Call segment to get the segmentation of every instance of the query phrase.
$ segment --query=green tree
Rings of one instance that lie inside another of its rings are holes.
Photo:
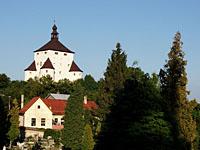
[[[19,109],[18,104],[16,99],[14,99],[12,103],[12,106],[10,110],[9,111],[9,120],[11,125],[10,126],[9,130],[7,134],[10,141],[10,147],[11,149],[12,142],[18,138],[19,134]]]
[[[68,104],[65,110],[64,121],[64,127],[62,135],[62,143],[63,143],[65,148],[70,148],[73,150],[77,150],[82,148],[82,144],[84,127],[84,116],[83,103],[84,91],[81,85],[79,84],[77,84],[75,88],[76,89],[71,95],[68,101]]]
[[[1,97],[0,95],[0,121],[1,119],[0,124],[0,149],[3,149],[3,146],[6,145],[8,138],[7,140],[7,135],[6,135],[8,131],[8,124],[9,126],[7,118],[8,111],[8,107],[7,103],[4,103],[8,100],[6,99],[2,99],[6,97]]]
[[[94,142],[92,130],[89,124],[86,124],[85,128],[84,129],[83,139],[82,146],[82,150],[93,150],[94,148],[94,146],[95,142]]]
[[[184,53],[182,50],[182,46],[181,35],[178,31],[175,35],[173,43],[170,51],[168,55],[168,60],[163,70],[161,68],[160,74],[160,78],[161,84],[162,94],[165,100],[165,105],[167,109],[167,113],[170,120],[174,128],[173,132],[176,143],[178,149],[193,149],[194,142],[196,137],[196,124],[192,117],[192,113],[194,106],[195,108],[195,103],[188,101],[187,96],[189,92],[188,92],[186,88],[187,84],[187,76],[185,67],[187,63],[185,59],[184,58]]]
[[[5,74],[0,74],[0,95],[3,94],[4,94],[4,92],[5,88],[9,86],[10,82],[10,78]]]
[[[103,118],[110,110],[110,106],[111,106],[115,103],[114,100],[117,93],[122,89],[123,89],[124,83],[127,77],[127,63],[126,65],[127,60],[127,56],[123,50],[121,48],[120,42],[116,44],[116,49],[112,51],[111,57],[108,61],[108,65],[107,66],[106,71],[104,74],[104,79],[100,81],[100,94],[98,103],[99,103],[101,110],[101,114],[103,114]]]

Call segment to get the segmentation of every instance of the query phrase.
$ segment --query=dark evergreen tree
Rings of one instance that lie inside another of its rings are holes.
[[[65,149],[69,148],[73,150],[78,150],[82,148],[82,144],[84,128],[85,127],[84,120],[83,100],[84,94],[84,90],[80,84],[76,84],[75,90],[71,95],[68,101],[68,104],[65,110],[64,123],[64,127],[62,135],[62,144],[63,142]]]
[[[124,83],[126,79],[127,75],[127,63],[126,65],[127,60],[127,56],[123,50],[121,48],[120,42],[116,44],[116,49],[112,51],[111,57],[108,61],[108,65],[107,66],[106,71],[104,74],[104,79],[100,81],[100,89],[99,103],[101,111],[101,114],[103,114],[103,119],[108,112],[109,114],[110,109],[110,105],[111,106],[115,103],[114,100],[116,96],[117,93],[122,89],[123,89]]]
[[[194,106],[195,108],[195,103],[188,101],[187,96],[189,92],[188,92],[186,88],[187,84],[187,76],[186,72],[185,67],[187,63],[184,59],[184,53],[182,50],[182,46],[181,35],[178,31],[175,35],[173,43],[170,51],[168,55],[168,60],[163,70],[160,71],[160,77],[162,92],[162,94],[165,100],[166,111],[173,127],[174,127],[173,132],[174,133],[175,145],[177,145],[177,149],[193,149],[194,142],[196,137],[196,124],[192,117],[192,113]]]
[[[7,99],[2,99],[5,98],[5,97],[0,96],[0,97],[0,121],[1,119],[0,124],[0,149],[3,149],[3,146],[6,145],[6,144],[8,141],[7,135],[8,129],[9,124],[7,119],[8,109],[8,103],[6,103]]]
[[[9,111],[9,116],[10,126],[9,130],[7,134],[10,141],[10,149],[11,147],[11,146],[14,140],[16,140],[19,136],[19,109],[18,104],[16,99],[14,99],[12,103],[12,106],[10,110]]]
[[[122,149],[133,150],[131,149],[140,150],[140,149],[147,150],[171,150],[172,148],[170,143],[172,142],[171,135],[171,127],[168,121],[165,120],[165,117],[163,112],[161,103],[162,101],[160,94],[158,83],[155,74],[151,77],[143,72],[138,68],[128,68],[130,76],[124,83],[124,88],[118,93],[115,100],[116,104],[111,107],[111,111],[106,120],[103,127],[97,142],[96,149]]]

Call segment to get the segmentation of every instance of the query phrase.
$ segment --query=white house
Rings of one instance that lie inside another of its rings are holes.
[[[26,137],[30,136],[34,136],[35,134],[39,136],[43,136],[43,132],[38,129],[53,129],[58,130],[64,128],[63,124],[64,122],[63,118],[64,116],[65,108],[67,105],[67,100],[47,98],[43,99],[39,97],[34,97],[20,110],[19,115],[20,127],[25,127],[26,131]],[[83,106],[86,109],[97,109],[97,104],[93,101],[88,101],[86,97],[84,97]]]
[[[69,49],[66,47],[59,41],[58,36],[57,28],[55,24],[54,24],[52,28],[51,39],[50,41],[40,48],[34,51],[34,60],[31,64],[31,65],[27,67],[24,71],[25,71],[25,81],[26,81],[31,78],[40,78],[43,76],[50,75],[54,81],[58,81],[62,79],[67,79],[71,81],[74,81],[78,79],[81,79],[83,75],[83,71],[78,67],[74,60],[74,52]]]

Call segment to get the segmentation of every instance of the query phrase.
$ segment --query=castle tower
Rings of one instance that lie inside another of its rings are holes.
[[[83,72],[74,61],[74,55],[75,53],[66,47],[59,41],[57,29],[56,25],[54,24],[52,28],[51,39],[50,41],[40,48],[34,51],[34,60],[29,67],[28,67],[24,70],[25,72],[25,81],[26,81],[31,78],[40,78],[44,76],[50,75],[54,81],[58,81],[62,79],[67,79],[71,81],[74,81],[78,79],[81,79],[83,75]]]

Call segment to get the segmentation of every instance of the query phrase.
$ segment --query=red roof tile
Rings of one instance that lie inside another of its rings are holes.
[[[27,68],[23,71],[36,71],[36,67],[35,62],[34,60],[31,65]]]
[[[73,61],[71,66],[69,72],[84,72],[76,65],[77,64]]]
[[[33,98],[21,109],[19,113],[22,114],[24,114],[36,101],[41,97],[35,97]]]
[[[52,112],[54,114],[59,115],[63,115],[65,111],[65,109],[67,102],[66,100],[61,100],[55,99],[57,100],[53,99],[55,100],[49,99],[43,99],[43,101],[48,107]]]
[[[49,58],[45,61],[45,62],[41,68],[42,69],[46,68],[49,69],[54,69],[54,68]]]
[[[84,108],[87,109],[91,110],[92,109],[97,109],[98,108],[97,104],[93,101],[87,101],[87,104],[83,104]]]
[[[39,97],[35,97],[29,101],[20,111],[20,114],[24,114],[36,101],[40,98],[52,112],[55,115],[64,115],[65,109],[66,105],[67,107],[67,102],[66,100],[52,99],[43,99]],[[98,108],[97,104],[93,101],[87,101],[87,104],[83,104],[83,106],[85,109],[89,109],[89,110],[93,109],[97,109]]]

